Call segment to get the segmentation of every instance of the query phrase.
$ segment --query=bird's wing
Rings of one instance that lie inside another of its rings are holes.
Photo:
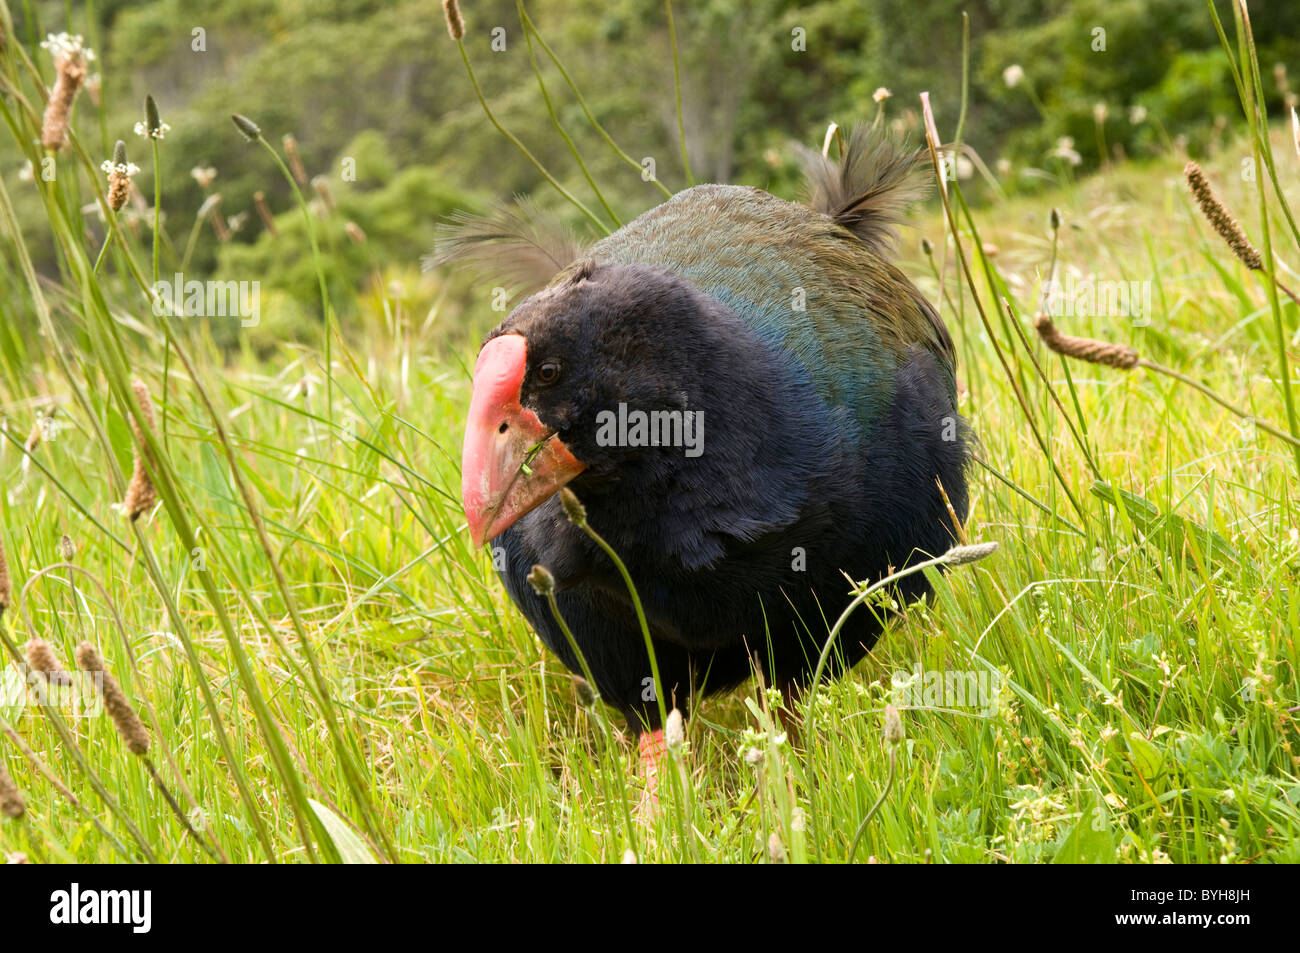
[[[921,346],[932,352],[950,377],[956,377],[951,339],[937,315],[903,273],[830,216],[803,205],[787,202],[756,188],[709,185],[685,190],[589,248],[589,256],[601,262],[651,264],[669,269],[729,306],[763,339],[793,355],[805,367],[819,394],[833,406],[847,408],[865,430],[890,406],[898,368]]]
[[[844,227],[881,259],[888,259],[896,250],[898,225],[906,222],[907,209],[926,195],[930,187],[924,171],[929,151],[907,149],[891,137],[865,124],[856,124],[837,160],[803,146],[797,147],[805,173],[806,205]],[[907,289],[924,323],[917,322],[920,340],[941,358],[943,364],[955,371],[956,354],[949,332],[931,304],[899,273],[889,273],[888,283],[902,285]],[[905,323],[917,315],[902,314]]]

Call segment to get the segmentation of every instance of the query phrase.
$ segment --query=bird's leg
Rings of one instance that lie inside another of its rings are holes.
[[[658,807],[658,798],[660,766],[667,756],[667,747],[662,727],[651,731],[643,732],[638,739],[639,756],[642,776],[645,783],[645,787],[640,810],[645,813],[653,813]]]

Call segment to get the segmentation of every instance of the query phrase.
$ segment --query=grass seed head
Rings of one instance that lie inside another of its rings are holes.
[[[327,177],[323,175],[318,175],[311,180],[311,184],[317,193],[319,197],[323,207],[327,213],[334,211],[334,204]]]
[[[944,554],[946,564],[950,566],[957,566],[978,561],[990,555],[997,550],[999,544],[995,541],[989,541],[953,547]]]
[[[123,505],[129,517],[132,521],[154,506],[158,499],[156,489],[149,475],[146,463],[147,452],[144,435],[133,415],[131,425],[136,437],[136,448],[132,476]],[[138,379],[132,382],[132,388],[147,424],[151,430],[157,425],[153,405],[146,385]]]
[[[230,240],[231,234],[220,209],[221,193],[214,193],[208,197],[200,208],[198,214],[200,218],[206,217],[211,224],[214,232],[220,242],[224,243]]]
[[[108,178],[108,191],[107,200],[110,207],[114,212],[120,211],[125,205],[130,196],[132,176],[139,172],[139,168],[127,160],[125,143],[119,139],[115,146],[113,158],[100,166]]]
[[[40,443],[43,435],[45,417],[38,417],[35,422],[24,445],[27,454],[31,454]]]
[[[266,201],[265,194],[263,191],[259,190],[254,193],[254,204],[259,216],[268,232],[274,237],[278,237],[278,230],[275,224],[273,216]]]
[[[576,700],[581,707],[588,708],[595,704],[596,699],[596,695],[592,686],[583,676],[573,675],[571,680],[575,693]]]
[[[3,542],[0,542],[0,615],[11,605],[12,585]]]
[[[1099,341],[1094,339],[1070,336],[1060,332],[1047,314],[1039,313],[1034,318],[1034,326],[1040,337],[1050,350],[1068,357],[1125,370],[1134,368],[1140,359],[1138,352],[1127,345]]]
[[[21,817],[25,812],[25,804],[14,780],[2,761],[0,761],[0,815],[13,819]]]
[[[138,135],[147,139],[160,140],[165,138],[166,134],[171,128],[169,124],[161,120],[156,103],[151,95],[147,95],[145,101],[145,120],[135,123],[134,132]]]
[[[770,862],[774,864],[785,864],[787,859],[785,848],[779,834],[773,830],[768,839],[767,849]]]
[[[81,643],[76,649],[76,661],[80,670],[100,675],[99,686],[105,708],[119,733],[132,753],[139,755],[147,753],[150,743],[146,729],[116,680],[107,669],[104,661],[93,644],[87,641]]]
[[[62,33],[57,35],[49,34],[42,46],[52,53],[56,69],[56,79],[46,106],[42,121],[41,142],[44,149],[58,151],[67,143],[70,113],[76,97],[88,75],[88,64],[94,57],[93,51],[83,46],[82,36]]]
[[[464,21],[459,6],[458,0],[443,0],[443,9],[449,34],[454,41],[459,42],[463,39],[465,32]]]
[[[147,387],[140,379],[134,379],[131,386],[139,403],[144,417],[151,431],[156,427],[156,421],[155,410]],[[137,424],[133,424],[137,440],[143,440],[142,434]]]
[[[259,126],[249,118],[240,114],[232,114],[231,118],[238,131],[243,135],[246,140],[252,142],[258,140],[261,136],[261,131]]]
[[[281,138],[284,147],[292,175],[299,185],[304,186],[308,185],[308,178],[297,145],[296,137],[291,134],[286,134]]]
[[[1190,189],[1206,219],[1224,240],[1238,258],[1252,270],[1259,270],[1263,268],[1261,255],[1249,240],[1241,226],[1232,217],[1214,193],[1200,166],[1193,161],[1185,165],[1184,174]]]
[[[36,638],[29,640],[25,648],[25,653],[28,665],[32,671],[41,673],[47,681],[56,684],[71,684],[71,679],[64,665],[58,658],[49,642],[43,639]]]
[[[885,711],[884,728],[883,732],[885,741],[891,746],[896,746],[904,740],[905,733],[900,713],[892,704],[886,704]]]
[[[539,564],[533,566],[531,571],[527,577],[527,580],[537,594],[542,597],[546,597],[554,593],[555,585],[554,577],[547,568]]]
[[[585,526],[587,518],[586,509],[573,492],[566,487],[559,490],[559,498],[566,515],[571,522],[580,527]]]
[[[669,714],[664,727],[664,737],[667,748],[674,751],[681,748],[685,739],[684,719],[681,711],[674,707]]]

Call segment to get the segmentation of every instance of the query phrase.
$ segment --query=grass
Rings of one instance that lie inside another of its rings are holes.
[[[376,287],[360,294],[361,321],[312,346],[285,346],[271,358],[219,353],[195,322],[155,320],[142,300],[140,266],[149,256],[119,230],[101,271],[69,212],[73,188],[101,190],[73,142],[53,183],[0,181],[0,312],[8,329],[36,314],[45,338],[0,331],[0,513],[15,597],[0,626],[13,647],[44,637],[69,664],[80,641],[94,642],[151,731],[151,762],[197,832],[231,861],[620,861],[800,861],[965,862],[1300,862],[1297,480],[1289,447],[1166,376],[1064,363],[1035,340],[1029,324],[1049,262],[1100,278],[1151,283],[1151,323],[1107,316],[1057,316],[1063,331],[1127,343],[1274,423],[1285,422],[1275,318],[1293,335],[1298,310],[1228,255],[1191,203],[1172,155],[957,218],[988,327],[945,246],[938,212],[924,219],[943,285],[920,256],[904,263],[952,327],[961,358],[962,404],[989,468],[975,468],[968,537],[1001,544],[995,556],[937,577],[934,603],[910,608],[851,675],[817,691],[812,729],[792,744],[774,711],[781,697],[757,684],[698,706],[657,816],[635,816],[640,791],[625,730],[601,705],[585,706],[569,674],[540,646],[463,530],[457,458],[475,336]],[[129,753],[110,720],[33,703],[11,658],[0,687],[0,757],[25,797],[25,815],[0,821],[0,851],[51,861],[207,861],[142,759]],[[167,423],[147,438],[161,503],[134,524],[119,509],[133,454],[131,377],[144,380]],[[29,272],[8,196],[16,188],[42,189],[65,273],[50,283]],[[1253,236],[1259,228],[1258,186],[1239,177],[1242,145],[1206,166],[1220,194]],[[1002,688],[989,706],[905,689],[916,665],[926,672],[983,674]],[[1277,171],[1290,201],[1300,180],[1287,136],[1276,133]],[[1296,257],[1278,207],[1268,205],[1281,273]],[[883,739],[886,703],[900,707],[906,736],[896,750]],[[39,118],[6,100],[6,123],[22,142]],[[26,447],[35,419],[53,413],[43,440]],[[6,54],[4,73],[15,84],[22,65]],[[1047,228],[1051,207],[1065,215],[1059,233]]]

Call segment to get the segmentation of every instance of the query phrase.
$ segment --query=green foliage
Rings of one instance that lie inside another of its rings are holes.
[[[381,265],[417,270],[420,258],[433,250],[437,223],[453,211],[471,204],[465,193],[451,187],[437,170],[418,166],[394,173],[392,165],[382,160],[382,142],[373,134],[364,134],[355,141],[348,157],[357,159],[357,168],[371,170],[376,188],[359,179],[355,188],[334,178],[326,187],[335,207],[328,211],[318,197],[313,203],[313,225],[319,238],[330,296],[342,321],[357,317],[357,292],[381,274]],[[280,324],[263,332],[272,340],[287,333],[289,339],[310,338],[312,324],[322,319],[315,265],[307,249],[306,223],[298,207],[290,207],[275,216],[277,236],[263,229],[254,243],[230,242],[221,247],[213,274],[223,280],[260,280],[263,291],[282,291],[287,301],[301,302],[300,316],[312,319],[301,326]],[[360,243],[348,234],[348,222],[360,228],[365,240]],[[261,230],[260,220],[250,217],[243,227]],[[218,340],[224,341],[236,331],[229,325]]]
[[[1049,153],[1067,136],[1087,168],[1099,162],[1102,149],[1149,156],[1181,136],[1195,155],[1214,148],[1226,132],[1219,117],[1236,115],[1236,94],[1206,10],[1187,0],[1002,0],[988,3],[881,1],[704,0],[677,8],[687,140],[698,180],[730,180],[788,192],[799,180],[789,143],[819,144],[829,121],[846,125],[876,116],[875,88],[891,90],[882,114],[900,135],[921,142],[917,94],[929,90],[942,128],[954,128],[960,102],[961,14],[970,15],[972,81],[965,137],[991,169],[1005,156],[1019,169],[1066,171]],[[358,148],[358,181],[383,182],[400,170],[426,166],[475,195],[499,198],[538,190],[537,171],[485,124],[435,4],[426,0],[236,1],[207,9],[199,20],[182,0],[96,4],[97,23],[65,22],[65,5],[48,0],[13,11],[19,37],[67,28],[87,34],[114,69],[103,71],[102,109],[82,99],[77,114],[88,149],[105,159],[115,138],[126,138],[143,195],[153,194],[153,174],[144,143],[130,134],[145,92],[153,92],[172,130],[161,151],[167,238],[182,245],[206,193],[188,175],[194,166],[214,166],[226,216],[249,210],[254,192],[263,190],[276,210],[289,206],[289,188],[265,162],[246,162],[248,147],[228,124],[232,110],[254,118],[277,147],[282,134],[294,133],[309,174],[337,174],[336,159]],[[659,0],[534,0],[528,10],[612,135],[636,159],[653,158],[660,178],[671,190],[683,186],[663,6]],[[466,48],[500,119],[584,202],[593,198],[545,112],[513,0],[492,0],[467,6]],[[625,221],[662,198],[592,133],[555,67],[535,49],[561,121]],[[1300,43],[1281,4],[1265,4],[1252,13],[1263,68],[1300,61]],[[217,267],[217,247],[206,227],[189,267],[198,275]],[[14,195],[24,222],[36,231],[46,228],[39,202],[25,189]],[[33,258],[45,274],[56,268],[49,242],[36,242]],[[1026,70],[1026,83],[1008,90],[1001,72],[1014,63]],[[21,163],[13,143],[0,143],[0,169]],[[1267,104],[1276,113],[1286,93],[1268,83]],[[1005,177],[1004,188],[1027,187],[1033,177]],[[32,54],[49,80],[49,57],[37,49]],[[1105,28],[1106,50],[1093,50],[1096,28]],[[1108,110],[1099,136],[1094,111],[1100,103]],[[1145,107],[1148,119],[1130,122],[1132,106]],[[237,243],[256,240],[251,228],[236,236]]]
[[[1169,69],[1162,79],[1141,97],[1141,103],[1164,123],[1173,128],[1192,128],[1203,137],[1207,118],[1214,120],[1231,115],[1240,109],[1228,64],[1220,49],[1207,49],[1175,54]]]
[[[1149,152],[1160,143],[1151,123],[1157,123],[1183,137],[1193,152],[1204,155],[1216,132],[1215,123],[1240,113],[1237,95],[1219,40],[1204,4],[1178,0],[1077,0],[1052,8],[1052,16],[1007,25],[987,35],[980,74],[984,87],[996,101],[1015,111],[1020,120],[1008,139],[1006,151],[1023,163],[1041,165],[1057,140],[1069,136],[1089,167],[1100,163],[1102,142],[1112,152],[1117,146],[1130,156]],[[1250,11],[1262,62],[1267,70],[1275,63],[1295,63],[1300,55],[1300,44],[1279,4],[1263,4]],[[1003,82],[1002,71],[1014,63],[1025,69],[1026,81],[1011,89]],[[1266,92],[1267,106],[1276,111],[1284,104],[1285,90],[1271,86]],[[1097,137],[1097,107],[1105,107],[1104,137]],[[1130,108],[1144,106],[1148,119],[1132,122]],[[1230,6],[1220,0],[1221,15],[1231,22]],[[1032,108],[1034,92],[1043,105],[1041,116]]]

